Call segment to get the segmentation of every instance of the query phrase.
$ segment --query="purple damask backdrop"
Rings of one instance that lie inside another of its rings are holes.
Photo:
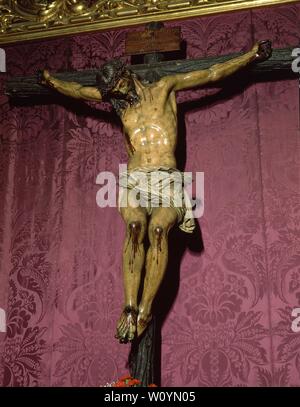
[[[214,98],[215,89],[195,90],[179,94],[180,136],[186,135],[186,170],[205,172],[205,213],[199,221],[204,248],[199,250],[200,234],[198,230],[193,242],[183,249],[175,245],[170,248],[171,261],[165,288],[177,295],[175,301],[169,303],[169,313],[162,330],[162,386],[300,386],[300,334],[291,330],[291,309],[300,306],[299,93],[298,81],[293,80],[238,84],[234,92],[224,94],[221,100]],[[118,164],[126,162],[126,154],[119,125],[107,105],[86,105],[59,98],[56,104],[37,104],[33,106],[11,106],[1,90],[0,124],[0,207],[0,307],[7,311],[7,333],[0,333],[0,386],[100,386],[127,373],[126,364],[129,346],[119,344],[114,338],[114,329],[122,304],[121,253],[124,226],[116,208],[99,208],[96,204],[96,175],[103,170],[118,172]],[[180,25],[187,44],[187,58],[193,58],[249,50],[255,40],[270,38],[275,48],[300,45],[300,3],[173,22],[169,26]],[[1,89],[9,76],[32,75],[37,69],[48,68],[53,72],[97,67],[107,59],[123,55],[125,30],[116,30],[6,47],[8,74],[1,75]],[[186,238],[180,232],[172,242]],[[181,278],[177,287],[173,280]],[[179,274],[180,249],[182,256]]]

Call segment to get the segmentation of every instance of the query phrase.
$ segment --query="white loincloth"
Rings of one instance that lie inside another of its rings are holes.
[[[177,213],[177,221],[180,229],[187,233],[192,233],[195,227],[195,221],[192,211],[192,207],[190,199],[184,187],[183,181],[187,181],[186,175],[183,179],[183,173],[177,169],[165,167],[140,167],[133,170],[121,173],[119,179],[119,190],[118,209],[128,206],[135,207],[145,207],[150,216],[154,207],[171,207],[175,209]]]

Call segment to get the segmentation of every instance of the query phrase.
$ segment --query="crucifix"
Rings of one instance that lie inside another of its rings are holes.
[[[38,95],[45,95],[55,92],[72,98],[98,102],[109,101],[120,118],[126,135],[125,143],[128,154],[128,171],[121,176],[125,186],[119,199],[119,211],[126,225],[126,234],[123,249],[124,304],[117,322],[115,336],[120,343],[132,342],[135,348],[131,370],[134,376],[142,381],[143,386],[153,382],[154,332],[152,305],[165,273],[168,260],[168,235],[170,230],[177,225],[185,232],[192,233],[195,225],[191,212],[190,203],[183,191],[179,193],[173,186],[175,174],[180,179],[182,174],[177,168],[175,154],[177,138],[177,114],[176,91],[212,85],[247,67],[257,71],[266,72],[278,69],[290,72],[290,54],[285,50],[277,50],[270,59],[272,52],[270,40],[260,41],[254,44],[251,50],[243,54],[212,58],[204,60],[161,61],[161,52],[172,51],[180,48],[180,37],[178,29],[167,29],[153,24],[143,33],[133,34],[127,43],[127,54],[146,53],[144,64],[128,66],[120,60],[108,61],[96,70],[71,73],[52,74],[45,70],[38,81],[34,78],[19,78],[8,81],[7,92],[11,97],[23,98]],[[168,185],[168,189],[159,188],[157,193],[158,205],[154,205],[147,195],[143,205],[136,205],[131,192],[137,189],[140,195],[153,186],[150,182],[151,177],[158,171]],[[138,300],[142,271],[145,266],[145,273],[141,298]],[[144,248],[144,238],[148,234],[150,246],[146,254]],[[170,205],[162,205],[166,197]],[[134,184],[129,183],[133,178]]]

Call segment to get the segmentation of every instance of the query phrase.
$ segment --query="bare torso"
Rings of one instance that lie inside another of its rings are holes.
[[[135,79],[135,84],[136,90],[140,98],[139,102],[133,106],[127,108],[121,118],[126,136],[127,149],[129,154],[128,169],[132,170],[138,167],[156,167],[163,166],[176,168],[175,152],[177,137],[177,112],[175,92],[169,92],[162,82],[158,82],[154,84],[145,86]]]
[[[257,59],[263,60],[271,56],[271,45],[269,41],[263,41],[258,43],[247,53],[220,64],[216,64],[208,69],[177,74],[167,75],[159,81],[153,84],[145,86],[138,80],[131,76],[126,69],[120,77],[121,63],[107,63],[106,69],[102,68],[101,74],[97,79],[97,86],[83,86],[79,83],[64,81],[51,77],[48,71],[44,71],[42,84],[46,84],[64,94],[75,98],[100,102],[107,93],[107,84],[111,83],[114,88],[109,89],[108,96],[113,100],[117,113],[120,114],[126,136],[126,143],[129,156],[128,169],[132,170],[139,167],[169,167],[176,168],[175,152],[177,137],[177,112],[175,92],[182,90],[213,83],[228,76]],[[116,337],[122,344],[134,340],[136,336],[141,336],[151,320],[152,303],[157,293],[165,273],[168,260],[168,232],[178,220],[177,212],[174,208],[160,206],[153,209],[148,224],[147,211],[140,206],[136,207],[128,205],[121,208],[121,213],[126,225],[126,239],[124,243],[123,261],[125,296],[124,307],[117,325]],[[138,293],[141,287],[141,274],[145,261],[145,256],[143,240],[147,229],[150,244],[147,254],[145,277],[143,283],[141,298],[138,302]],[[137,102],[136,94],[132,90],[134,80],[136,93],[139,97]],[[122,113],[122,108],[128,103],[128,107]],[[114,80],[119,77],[118,82]]]

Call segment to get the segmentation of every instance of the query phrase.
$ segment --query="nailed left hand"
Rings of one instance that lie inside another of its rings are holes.
[[[261,40],[263,41],[259,41],[256,45],[257,49],[256,53],[256,57],[255,61],[260,62],[267,60],[272,54],[272,50],[271,41],[269,40]]]

